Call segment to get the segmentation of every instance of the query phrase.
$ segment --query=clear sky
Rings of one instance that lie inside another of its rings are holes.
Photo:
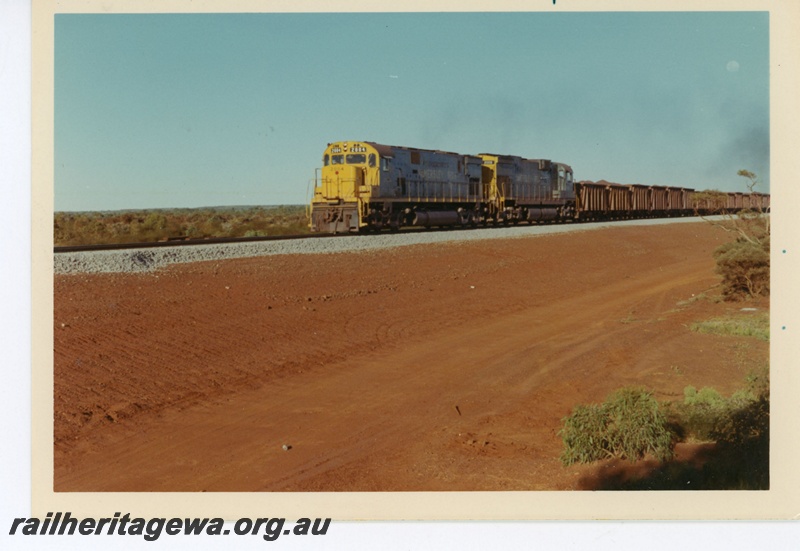
[[[739,168],[757,172],[769,192],[769,17],[766,12],[694,13],[480,13],[55,15],[55,207],[57,211],[232,205],[303,204],[309,199],[308,186],[328,141],[365,141],[468,153],[492,152],[571,163],[578,179],[735,190],[745,189]]]

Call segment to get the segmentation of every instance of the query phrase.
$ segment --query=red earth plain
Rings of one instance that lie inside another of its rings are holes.
[[[701,334],[688,329],[692,323],[726,315],[743,315],[742,304],[720,301],[712,251],[731,237],[704,222],[650,226],[629,226],[527,238],[410,246],[369,252],[263,257],[176,265],[146,274],[55,275],[54,490],[58,491],[358,491],[531,490],[597,489],[609,473],[626,478],[644,475],[655,461],[609,461],[566,467],[559,461],[561,420],[578,404],[599,403],[621,386],[645,386],[659,400],[682,400],[685,386],[712,386],[726,396],[745,386],[745,376],[768,361],[768,343],[750,338]],[[678,460],[701,461],[705,444],[678,444]],[[745,305],[767,311],[768,300]]]

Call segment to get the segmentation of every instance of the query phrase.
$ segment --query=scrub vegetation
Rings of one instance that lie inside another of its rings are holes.
[[[769,341],[770,334],[769,323],[769,314],[766,312],[755,315],[740,315],[733,317],[717,318],[692,324],[689,329],[700,333],[724,335],[737,336],[749,336],[757,338],[761,340]]]
[[[615,392],[602,404],[581,405],[576,407],[571,415],[563,419],[564,425],[560,432],[565,447],[560,459],[566,466],[577,462],[586,463],[602,459],[616,457],[634,460],[641,459],[650,454],[661,460],[671,459],[673,452],[673,436],[667,425],[667,418],[659,404],[649,392],[642,388],[624,388]]]
[[[712,224],[735,236],[734,241],[724,244],[714,251],[717,273],[722,276],[723,294],[727,300],[740,300],[760,296],[768,296],[770,288],[770,218],[768,213],[758,210],[743,210],[734,215],[725,214],[722,221],[708,221]],[[705,192],[698,199],[708,205],[712,205],[712,210],[722,210],[725,203],[725,194],[713,191]],[[749,193],[753,193],[759,184],[758,177],[752,172],[740,169],[737,174],[747,179],[747,188]]]
[[[624,481],[610,480],[598,489],[769,489],[769,370],[765,367],[748,375],[746,386],[727,398],[710,386],[698,390],[692,386],[685,387],[683,400],[658,402],[651,393],[641,388],[624,388],[613,393],[603,404],[579,405],[564,420],[560,433],[564,446],[561,458],[562,464],[587,463],[610,458],[634,460],[658,459],[660,467],[653,469],[644,477]],[[673,460],[675,445],[680,442],[713,446],[701,466]],[[687,488],[687,480],[695,483]]]
[[[309,231],[306,207],[302,205],[286,205],[259,207],[215,207],[191,209],[161,209],[100,212],[56,212],[54,218],[54,246],[66,246],[161,241],[172,239],[196,239],[218,237],[251,237],[305,233]]]

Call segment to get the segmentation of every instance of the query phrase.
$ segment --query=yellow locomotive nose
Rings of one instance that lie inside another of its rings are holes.
[[[346,201],[355,199],[356,195],[360,172],[358,167],[343,165],[328,173],[328,177],[323,177],[322,186],[323,197],[327,200]]]
[[[370,190],[366,183],[367,155],[371,153],[374,160],[376,154],[368,150],[367,145],[341,142],[330,144],[323,155],[323,165],[320,176],[315,185],[314,199],[311,208],[311,231],[342,232],[358,230],[362,224],[362,216]],[[372,171],[376,172],[377,168],[373,166]]]

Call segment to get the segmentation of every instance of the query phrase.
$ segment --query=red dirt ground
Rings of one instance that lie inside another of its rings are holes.
[[[644,385],[660,400],[682,399],[684,386],[713,386],[726,395],[744,386],[747,373],[766,362],[769,344],[752,339],[703,335],[688,330],[689,323],[739,311],[742,305],[709,300],[719,292],[711,252],[729,236],[703,223],[604,229],[533,238],[418,246],[371,252],[267,257],[180,265],[149,274],[55,276],[55,491],[258,491],[559,490],[588,488],[606,469],[619,469],[618,461],[564,468],[559,461],[561,420],[578,404],[603,401],[610,392],[627,385]],[[679,457],[692,458],[696,447],[679,446]]]

